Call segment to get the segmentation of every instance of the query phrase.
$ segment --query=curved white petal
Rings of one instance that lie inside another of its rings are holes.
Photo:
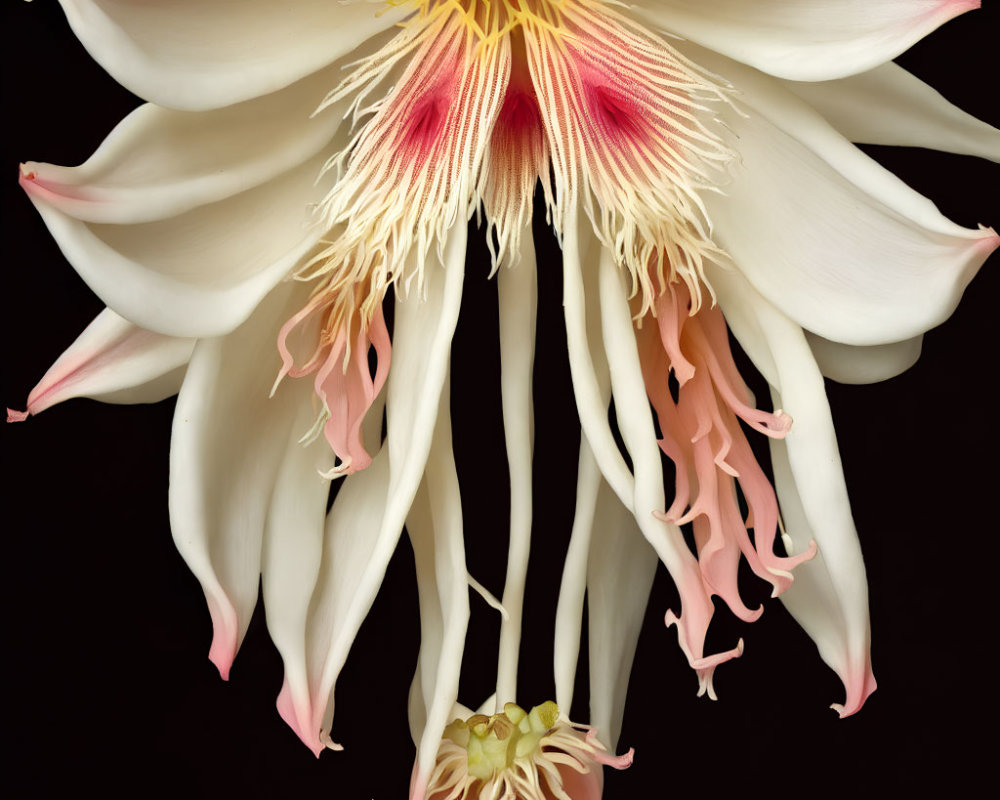
[[[461,499],[452,446],[449,394],[447,382],[441,396],[439,412],[423,481],[407,520],[407,526],[414,552],[420,601],[421,635],[419,676],[423,699],[424,723],[417,739],[417,775],[410,797],[423,799],[427,780],[432,772],[441,740],[457,700],[460,671],[469,617],[468,576],[465,558]]]
[[[332,713],[332,689],[321,684],[323,671],[333,640],[352,621],[346,618],[348,607],[364,572],[374,563],[381,564],[383,574],[396,542],[379,542],[376,538],[387,501],[389,474],[388,448],[383,444],[368,468],[345,478],[317,542],[305,541],[299,557],[303,562],[309,561],[318,572],[309,590],[305,631],[301,642],[290,641],[281,652],[286,666],[286,679],[277,703],[280,714],[317,756],[326,748],[339,749],[329,736]],[[359,620],[353,627],[354,634],[360,626]],[[310,550],[310,543],[320,549]]]
[[[614,749],[619,736],[631,666],[658,560],[657,554],[648,544],[632,513],[622,504],[603,478],[585,436],[581,441],[578,465],[576,505],[569,549],[564,564],[557,612],[554,654],[556,701],[561,708],[571,709],[580,646],[584,597],[586,592],[589,636],[590,698],[590,725],[596,729],[598,738]]]
[[[587,588],[588,562],[590,556],[598,497],[601,486],[607,487],[586,436],[582,436],[578,461],[576,496],[576,502],[569,546],[563,563],[555,624],[554,649],[554,679],[557,705],[564,710],[572,708],[580,649],[584,603]],[[611,493],[620,506],[622,502]],[[610,400],[610,385],[606,391]]]
[[[851,141],[861,143],[920,147],[984,158],[1000,162],[1000,130],[970,115],[951,103],[932,87],[894,63],[887,63],[865,72],[839,80],[816,82],[785,81],[785,86],[815,108],[842,134]]]
[[[300,721],[309,720],[311,709],[306,659],[306,631],[309,603],[319,572],[327,501],[331,482],[322,475],[334,467],[333,453],[322,437],[306,446],[294,436],[295,432],[308,429],[313,415],[309,406],[304,405],[295,425],[277,474],[264,534],[262,556],[262,593],[269,635],[282,657],[285,675],[278,703],[278,711],[303,741],[318,755],[323,749],[318,740],[318,731],[305,730]]]
[[[633,508],[634,480],[616,444],[607,419],[607,408],[610,395],[610,381],[607,364],[600,346],[600,310],[597,277],[602,248],[590,229],[579,225],[579,211],[573,208],[567,215],[563,240],[563,302],[567,333],[567,346],[575,399],[582,429],[606,480],[626,507]]]
[[[631,668],[658,562],[657,556],[643,536],[633,517],[602,481],[597,498],[597,507],[587,572],[591,724],[597,730],[598,738],[614,750],[620,734]]]
[[[851,344],[872,345],[909,339],[942,322],[955,308],[966,285],[1000,240],[991,229],[965,229],[944,218],[929,200],[919,195],[841,136],[812,109],[772,78],[719,56],[685,47],[700,63],[726,75],[739,86],[746,116],[731,110],[723,114],[739,156],[731,180],[718,192],[703,195],[717,240],[757,290],[802,326],[830,340]]]
[[[44,196],[29,189],[29,195],[66,258],[97,295],[121,316],[148,330],[179,337],[210,337],[227,333],[246,319],[264,295],[291,271],[322,235],[322,228],[315,223],[310,205],[323,197],[332,178],[316,181],[324,159],[321,155],[264,184],[228,198],[160,221],[131,225],[114,225],[82,222],[55,208]]]
[[[342,64],[338,63],[281,91],[219,110],[195,113],[172,110],[150,104],[139,107],[117,125],[91,157],[79,167],[66,167],[30,161],[21,166],[25,189],[65,215],[86,222],[129,224],[166,219],[254,188],[295,167],[328,147],[327,157],[339,146],[330,143],[342,122],[347,103],[339,103],[311,118],[331,85],[337,82]]]
[[[425,269],[424,297],[414,292],[404,300],[397,299],[393,343],[393,361],[387,385],[387,440],[368,468],[346,478],[328,516],[320,570],[310,607],[306,641],[311,708],[308,718],[300,716],[294,726],[311,741],[335,748],[329,734],[333,716],[335,683],[357,633],[375,597],[416,494],[427,463],[450,355],[450,348],[461,301],[467,231],[464,218],[456,223],[446,242],[443,264],[432,254]]]
[[[923,336],[884,345],[862,346],[842,345],[806,331],[806,337],[822,374],[832,380],[846,384],[870,384],[890,379],[904,372],[916,363],[920,355]]]
[[[136,94],[159,105],[186,110],[202,110],[229,105],[278,90],[354,51],[368,38],[396,24],[412,11],[408,3],[396,8],[366,0],[348,4],[326,0],[239,0],[167,0],[159,3],[146,0],[60,0],[69,23],[90,53],[118,82]]]
[[[521,639],[521,626],[532,522],[532,501],[533,408],[532,390],[537,300],[536,261],[534,245],[529,228],[520,236],[518,256],[497,274],[498,285],[501,385],[505,440],[510,478],[510,535],[506,576],[502,600],[507,615],[501,624],[497,674],[496,707],[498,713],[506,702],[516,702],[517,665]]]
[[[851,512],[831,415],[821,375],[802,330],[750,286],[737,272],[715,269],[710,277],[733,334],[773,387],[775,408],[783,408],[795,421],[784,440],[771,443],[779,501],[790,541],[785,544],[790,553],[801,551],[814,539],[820,555],[796,568],[795,582],[781,597],[790,611],[815,641],[823,659],[838,673],[846,687],[846,703],[835,706],[842,715],[855,713],[875,687],[869,655],[870,636],[865,568]]]
[[[291,429],[301,407],[309,406],[312,388],[307,381],[285,381],[270,398],[271,385],[281,366],[275,341],[279,327],[306,299],[305,287],[289,284],[272,293],[241,327],[228,336],[198,341],[176,404],[171,442],[169,506],[173,536],[178,549],[204,589],[215,629],[209,656],[225,679],[248,624],[257,599],[263,533],[273,486],[289,440],[302,434]]]
[[[104,309],[73,343],[54,363],[29,395],[27,410],[29,414],[35,414],[71,398],[84,397],[111,403],[148,403],[157,402],[178,392],[196,340],[164,336],[137,327],[109,309]]]
[[[808,81],[833,79],[863,71],[892,59],[947,21],[980,5],[979,0],[841,0],[837,2],[818,2],[812,0],[631,0],[637,15],[646,22],[779,77]]]

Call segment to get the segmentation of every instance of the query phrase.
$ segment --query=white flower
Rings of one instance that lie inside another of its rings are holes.
[[[421,774],[428,774],[455,700],[468,608],[460,506],[447,405],[448,358],[462,290],[466,215],[482,194],[511,267],[498,273],[508,450],[512,476],[512,540],[524,543],[530,523],[533,254],[530,237],[520,237],[524,206],[500,203],[504,190],[479,183],[493,120],[501,113],[504,36],[487,75],[467,91],[479,130],[456,140],[453,181],[424,205],[394,201],[390,214],[362,207],[386,173],[375,123],[357,138],[339,120],[356,92],[425,45],[407,49],[421,28],[412,22],[394,47],[358,67],[338,94],[342,66],[390,42],[383,28],[412,12],[408,5],[376,18],[370,5],[299,1],[295,10],[255,1],[237,15],[225,4],[67,3],[63,5],[79,36],[114,77],[153,103],[130,115],[88,163],[74,170],[28,163],[22,181],[69,260],[109,307],[33,392],[29,412],[78,394],[147,401],[175,392],[182,372],[171,461],[171,517],[177,545],[204,587],[215,626],[212,657],[225,675],[248,624],[262,572],[268,624],[287,670],[278,708],[307,744],[331,747],[332,687],[407,520],[421,584],[422,646],[415,716]],[[998,158],[997,133],[954,109],[886,61],[970,3],[868,3],[878,14],[798,3],[676,2],[620,9],[588,2],[563,4],[579,31],[628,39],[635,50],[568,48],[542,25],[523,21],[529,66],[556,175],[550,205],[564,244],[565,302],[574,385],[584,433],[578,508],[557,629],[557,701],[568,708],[584,586],[589,584],[591,636],[618,660],[592,664],[592,723],[610,743],[616,740],[636,624],[622,626],[623,615],[641,618],[658,554],[681,590],[681,644],[708,693],[717,661],[702,650],[715,592],[741,613],[735,596],[690,555],[666,507],[662,468],[630,316],[655,305],[666,285],[646,266],[663,258],[706,316],[714,296],[732,329],[795,422],[784,441],[772,445],[781,511],[795,555],[815,539],[821,556],[798,567],[785,601],[847,686],[846,714],[856,710],[871,690],[865,581],[821,377],[882,379],[911,365],[919,335],[944,319],[998,238],[990,231],[961,229],[847,143],[836,128],[858,140],[921,145]],[[326,367],[347,355],[334,336],[346,324],[356,359],[370,340],[350,314],[375,314],[386,282],[414,280],[417,288],[397,298],[391,371],[384,397],[368,375],[343,390],[319,380],[326,435],[303,447],[298,441],[316,420],[310,384],[287,380],[267,399],[277,368],[264,362],[282,325],[307,304],[310,286],[281,280],[304,265],[305,275],[331,284],[309,338],[325,327],[331,348],[304,345]],[[615,150],[586,138],[596,111],[576,113],[542,75],[573,74],[573,57],[611,79],[625,63],[654,78],[636,88],[655,94],[665,70],[684,71],[660,99],[695,120],[670,129],[679,149],[664,157],[662,129],[637,130],[661,104],[638,91],[641,108],[622,93],[597,97],[602,123],[628,135],[631,155],[656,167],[646,185],[636,170],[623,183]],[[497,703],[513,700],[525,554],[514,547],[509,565]],[[891,136],[858,110],[860,99],[918,95],[926,106],[902,104]],[[324,527],[323,518],[333,447],[344,473],[372,464],[348,478]],[[374,116],[392,130],[394,101],[427,76],[416,69]],[[457,20],[431,3],[421,25],[451,31]],[[612,395],[631,470],[615,444],[605,411]],[[324,163],[350,145],[339,184]],[[630,308],[621,276],[628,272],[638,290],[639,306]],[[629,21],[699,42],[669,42]],[[593,195],[595,230],[578,219]],[[388,436],[379,449],[382,402],[388,406]],[[319,204],[327,226],[313,226],[311,204]],[[366,448],[351,439],[364,415]],[[582,180],[573,160],[594,154]],[[326,110],[305,121],[330,89]],[[361,296],[345,306],[344,285]],[[369,258],[391,244],[374,268]]]

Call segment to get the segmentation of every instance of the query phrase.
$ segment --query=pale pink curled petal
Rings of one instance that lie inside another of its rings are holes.
[[[323,163],[323,154],[270,181],[222,200],[159,221],[130,225],[91,224],[74,218],[52,204],[29,173],[22,173],[21,182],[66,258],[95,293],[118,314],[146,329],[170,336],[203,338],[227,333],[244,321],[267,293],[292,270],[323,234],[315,223],[308,203],[318,201],[328,188],[330,179],[316,180]]]
[[[933,88],[893,62],[844,79],[811,83],[788,81],[785,85],[821,113],[840,133],[853,142],[872,144],[921,147],[1000,161],[1000,130],[970,115],[951,103]]]
[[[644,21],[768,73],[793,80],[812,81],[835,79],[870,69],[891,60],[950,19],[980,6],[979,0],[844,0],[834,3],[821,3],[803,0],[633,0],[637,15]]]
[[[170,0],[152,3],[144,0],[60,0],[70,25],[90,53],[117,81],[137,95],[165,107],[197,111],[222,107],[278,90],[354,51],[368,38],[391,27],[413,11],[407,3],[394,8],[378,2],[332,3],[325,0],[292,0],[278,4],[267,0],[245,0],[236,7],[225,0]]]
[[[875,345],[911,339],[948,318],[971,278],[1000,241],[992,229],[967,229],[948,221],[932,204],[855,147],[780,82],[710,52],[685,46],[685,53],[738,83],[747,117],[730,110],[722,114],[735,137],[740,160],[724,193],[704,197],[719,241],[748,280],[766,298],[803,327],[833,341],[859,345]]]
[[[690,553],[679,528],[665,519],[661,510],[664,502],[661,466],[646,396],[629,307],[617,268],[589,229],[580,230],[577,209],[570,209],[566,221],[566,234],[563,242],[564,304],[570,365],[576,402],[584,435],[606,482],[625,507],[631,511],[640,530],[669,571],[681,595],[681,616],[668,612],[667,625],[677,622],[679,641],[690,663],[703,679],[705,635],[715,609],[702,583],[696,560]],[[608,424],[609,362],[618,366],[616,404],[619,422],[629,421],[623,429],[631,453],[642,453],[642,506],[637,503],[637,481],[625,464]],[[601,276],[607,283],[608,301],[602,298]],[[602,309],[614,310],[611,315]]]
[[[793,580],[791,570],[816,552],[814,546],[789,559],[773,553],[778,521],[777,502],[772,487],[756,461],[740,425],[740,419],[759,432],[777,438],[786,436],[792,419],[782,412],[772,413],[752,408],[752,399],[732,359],[725,322],[718,308],[704,308],[693,314],[690,294],[683,284],[670,284],[656,305],[655,323],[661,332],[660,338],[648,331],[654,320],[645,318],[637,334],[645,388],[656,412],[662,433],[661,448],[676,463],[675,503],[661,516],[682,525],[692,521],[701,577],[707,593],[720,596],[735,615],[750,623],[758,618],[764,608],[750,609],[742,601],[738,587],[738,572],[741,556],[758,576],[772,584],[774,596],[784,591]],[[675,359],[682,359],[688,370],[688,379],[676,387],[676,402],[667,387],[667,374]],[[737,494],[737,481],[751,512],[746,522],[742,519]],[[753,542],[748,534],[749,527],[755,529]],[[680,332],[663,336],[664,331]]]
[[[278,334],[278,348],[282,362],[279,379],[285,376],[300,377],[315,372],[314,389],[327,418],[323,426],[323,435],[341,462],[334,470],[339,474],[349,474],[365,468],[372,462],[361,440],[361,427],[366,414],[385,383],[391,358],[391,345],[381,306],[377,307],[371,321],[358,323],[353,344],[349,344],[347,333],[342,329],[331,344],[320,336],[320,343],[302,366],[297,367],[287,339],[296,331],[304,338],[317,334],[318,317],[324,309],[315,297],[283,325]],[[377,357],[376,375],[372,377],[369,366],[369,352],[373,347]],[[305,331],[298,331],[299,325],[306,325]]]
[[[824,376],[838,382],[846,384],[870,384],[890,379],[904,372],[916,363],[921,353],[923,336],[919,336],[899,342],[869,346],[858,346],[846,345],[830,341],[807,331],[806,336],[818,365]]]
[[[336,64],[277,93],[212,111],[195,114],[144,104],[120,122],[88,160],[74,168],[30,161],[21,166],[26,189],[65,215],[89,223],[132,224],[166,219],[245,191],[275,178],[329,147],[342,122],[347,103],[338,104],[309,119],[327,90],[340,79],[341,64]]]
[[[329,746],[334,710],[334,688],[352,643],[376,595],[418,489],[429,456],[462,296],[467,229],[463,218],[449,233],[441,263],[432,249],[425,277],[425,297],[414,291],[404,300],[397,297],[393,349],[393,366],[386,384],[387,439],[366,470],[347,476],[327,518],[320,569],[310,607],[304,645],[312,712],[297,723],[308,731],[319,731],[319,741]]]
[[[636,331],[637,342],[646,390],[657,417],[661,435],[659,447],[675,466],[674,498],[671,505],[662,515],[665,521],[675,523],[683,516],[691,497],[691,487],[694,482],[689,437],[686,433],[669,389],[670,362],[657,334],[648,322]]]
[[[647,540],[668,569],[681,597],[681,615],[667,614],[668,625],[676,622],[682,648],[699,677],[700,685],[705,688],[715,665],[734,656],[736,651],[704,657],[705,634],[714,609],[699,572],[698,564],[689,551],[678,527],[663,520],[664,494],[662,465],[643,375],[623,274],[610,251],[602,250],[598,266],[601,330],[619,429],[633,463],[634,479],[631,496],[623,498]],[[570,314],[567,302],[567,319]]]
[[[815,558],[796,567],[795,580],[781,599],[817,645],[821,656],[845,682],[846,701],[837,708],[843,716],[855,712],[875,687],[870,658],[870,632],[865,568],[851,512],[832,420],[821,374],[801,329],[754,290],[737,271],[716,269],[709,276],[734,335],[771,385],[775,403],[787,407],[797,422],[784,440],[771,440],[772,460],[788,549],[799,552],[813,539],[819,549]]]
[[[195,340],[163,336],[137,327],[109,309],[104,309],[76,340],[56,361],[29,395],[27,413],[35,414],[71,398],[84,397],[114,403],[139,403],[156,402],[177,393],[195,344]]]
[[[273,352],[274,335],[281,321],[304,299],[305,287],[294,283],[282,285],[259,306],[250,319],[227,337],[200,340],[194,350],[177,402],[171,440],[169,503],[172,531],[177,548],[204,589],[215,628],[210,657],[226,678],[257,601],[262,541],[272,488],[277,480],[281,457],[291,440],[301,438],[302,431],[293,430],[300,406],[309,406],[309,388],[303,384],[284,386],[270,398],[271,379],[279,364],[275,354],[271,371],[261,360],[261,353]]]

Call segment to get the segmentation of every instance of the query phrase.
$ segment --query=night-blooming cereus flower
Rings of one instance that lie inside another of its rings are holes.
[[[152,102],[130,115],[80,168],[26,163],[21,181],[68,259],[108,306],[28,397],[31,414],[77,394],[142,403],[179,392],[171,456],[171,520],[178,547],[205,590],[215,630],[210,656],[226,676],[248,624],[262,576],[268,627],[286,665],[279,712],[313,751],[336,746],[330,737],[335,682],[405,524],[415,553],[421,608],[421,651],[409,713],[418,751],[414,792],[426,792],[448,755],[469,600],[460,496],[451,443],[449,354],[462,294],[468,218],[482,209],[499,285],[503,399],[511,482],[511,543],[502,603],[503,614],[496,700],[513,702],[531,513],[531,388],[535,302],[530,196],[539,182],[561,244],[569,361],[582,429],[576,516],[556,624],[556,700],[569,709],[585,592],[589,594],[591,725],[610,747],[617,739],[635,639],[657,560],[667,565],[682,603],[668,614],[703,692],[713,695],[713,669],[743,649],[704,652],[715,594],[745,621],[756,618],[735,587],[740,559],[774,587],[846,685],[845,714],[856,712],[872,689],[865,579],[822,380],[870,381],[890,377],[913,363],[922,333],[945,319],[998,239],[992,231],[959,228],[847,141],[927,146],[1000,160],[997,133],[954,108],[888,60],[974,2],[859,0],[831,5],[792,0],[643,0],[627,6],[596,0],[430,0],[402,3],[160,2],[63,0],[68,19],[89,50],[121,83]],[[727,324],[773,389],[773,413],[756,410],[728,352]],[[770,437],[777,494],[756,465],[743,426]],[[664,488],[663,452],[677,465],[670,499]],[[329,515],[325,508],[333,477],[345,479]],[[689,550],[678,525],[691,522],[698,556]],[[627,462],[607,418],[612,399]],[[383,315],[390,288],[395,305],[392,335]]]

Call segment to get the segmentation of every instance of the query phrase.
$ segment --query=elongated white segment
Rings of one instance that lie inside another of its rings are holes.
[[[630,673],[658,562],[658,556],[646,540],[634,517],[620,502],[605,482],[601,481],[597,499],[597,509],[587,568],[588,618],[590,678],[590,724],[596,729],[598,739],[607,743],[610,750],[614,752],[620,735]]]
[[[840,561],[825,557],[821,546],[818,556],[797,570],[795,590],[784,592],[781,601],[814,642],[821,657],[838,675],[845,687],[845,702],[830,704],[842,718],[859,710],[867,698],[877,687],[870,660],[870,628],[867,612],[867,590],[864,569],[858,574],[850,564],[851,559]],[[789,459],[788,443],[773,440],[770,445],[776,488],[788,536],[795,548],[801,547],[804,541],[816,538]],[[858,595],[851,604],[844,603],[843,591],[854,586]],[[783,398],[774,391],[773,402],[784,402]],[[864,614],[859,608],[864,604]]]
[[[870,635],[865,568],[847,494],[834,428],[821,374],[802,330],[759,294],[737,271],[716,269],[711,278],[733,334],[773,387],[776,402],[796,421],[784,441],[771,444],[779,501],[791,541],[789,551],[800,551],[812,538],[818,543],[819,556],[798,566],[792,586],[781,598],[817,644],[822,657],[839,675],[846,686],[846,701],[835,705],[842,717],[856,712],[875,687],[869,656]]]
[[[846,345],[830,341],[807,331],[806,337],[820,370],[825,377],[844,384],[869,384],[884,381],[903,373],[916,363],[921,353],[923,336],[918,336],[904,341],[881,345],[865,346]]]
[[[279,712],[306,745],[318,755],[322,750],[318,726],[313,729],[306,642],[309,605],[318,577],[322,556],[326,511],[331,481],[324,476],[333,466],[335,457],[325,441],[317,439],[305,445],[300,437],[314,422],[312,403],[303,403],[298,408],[291,435],[281,459],[266,520],[262,554],[262,592],[268,631],[282,658],[285,676],[277,704]],[[381,405],[371,410],[381,425]]]
[[[435,764],[439,746],[457,700],[459,680],[469,615],[469,589],[463,537],[463,523],[460,492],[453,452],[448,382],[441,394],[440,407],[423,481],[407,523],[414,551],[421,608],[420,678],[426,722],[417,741],[417,774],[410,797],[422,799]]]
[[[288,385],[269,398],[272,379],[279,365],[273,342],[282,320],[303,300],[304,287],[286,283],[265,299],[247,322],[229,336],[197,342],[177,402],[171,440],[169,506],[172,531],[177,548],[205,591],[215,631],[209,656],[226,679],[257,600],[262,540],[271,494],[300,407],[309,403],[309,387]],[[269,370],[261,354],[272,353],[273,369]]]
[[[331,84],[338,80],[343,64],[338,63],[277,93],[216,110],[199,113],[182,112],[148,104],[142,105],[119,123],[86,162],[73,168],[29,161],[22,166],[22,179],[29,194],[38,195],[61,213],[87,223],[134,224],[166,219],[257,187],[294,168],[326,148],[338,146],[333,140],[343,121],[346,101],[311,117]]]
[[[572,708],[580,649],[584,600],[587,588],[587,573],[599,490],[605,483],[586,437],[582,435],[578,463],[576,503],[569,547],[564,560],[555,623],[554,656],[554,677],[557,706],[564,709]],[[610,399],[610,385],[606,391]]]
[[[290,443],[277,483],[265,533],[262,576],[264,604],[270,635],[281,655],[284,667],[284,680],[277,702],[278,712],[305,744],[318,756],[331,742],[321,741],[319,721],[314,718],[313,684],[310,673],[309,611],[323,562],[327,503],[331,481],[324,477],[334,464],[334,455],[324,440],[316,439],[306,447],[300,439]],[[352,496],[358,504],[358,524],[361,531],[371,517],[379,512],[385,496],[386,458],[372,469],[373,477],[361,481],[349,476],[341,490],[346,505]],[[375,399],[364,420],[363,439],[368,452],[379,453],[385,396],[383,391]],[[295,431],[307,430],[315,420],[311,403],[301,408]],[[363,561],[339,564],[344,571],[363,567]],[[363,546],[354,553],[364,556]]]
[[[499,713],[507,702],[516,702],[517,671],[523,613],[523,603],[530,546],[533,511],[532,479],[534,428],[532,390],[537,302],[536,257],[530,226],[513,239],[519,245],[515,258],[501,268],[497,276],[498,288],[501,373],[501,391],[506,449],[510,479],[510,528],[507,567],[502,602],[508,616],[501,624],[498,660],[495,713]]]
[[[682,606],[682,615],[666,614],[667,625],[677,623],[679,642],[692,667],[697,671],[699,679],[699,695],[706,693],[714,700],[713,673],[719,663],[742,654],[742,639],[732,650],[706,657],[703,652],[705,635],[714,610],[696,560],[685,543],[680,528],[662,519],[665,503],[661,457],[640,364],[624,276],[608,252],[602,250],[599,271],[601,326],[619,429],[632,461],[635,478],[632,511],[639,529],[663,562],[678,588]]]
[[[835,4],[806,0],[632,0],[635,13],[646,22],[779,77],[803,81],[830,80],[866,70],[892,59],[947,21],[967,11],[979,8],[980,0],[841,0]]]
[[[597,491],[602,481],[602,469],[594,455],[594,441],[598,441],[606,454],[613,448],[613,455],[620,463],[607,459],[616,472],[630,503],[632,495],[633,478],[622,458],[609,427],[607,411],[611,397],[610,373],[601,339],[601,314],[598,272],[603,248],[588,228],[578,229],[578,212],[574,209],[568,214],[564,255],[564,307],[569,345],[571,373],[582,427],[577,480],[576,504],[569,548],[564,563],[555,623],[554,672],[557,705],[565,709],[571,709],[580,647],[587,564],[596,508]],[[588,414],[585,422],[579,387],[585,388]],[[579,257],[580,244],[585,251],[584,260]]]
[[[920,147],[1000,161],[1000,130],[959,109],[933,88],[895,63],[886,63],[868,71],[839,80],[816,82],[785,81],[784,85],[812,106],[843,135],[851,141],[861,143]]]
[[[287,451],[275,492],[266,530],[262,572],[264,601],[270,635],[281,655],[284,667],[284,681],[277,700],[277,708],[282,717],[317,757],[329,746],[334,746],[328,736],[322,741],[319,722],[314,713],[314,685],[310,671],[314,650],[309,639],[310,603],[317,586],[324,555],[327,504],[330,482],[326,477],[334,463],[334,455],[324,440],[316,439],[306,447],[301,440],[294,441]],[[342,510],[353,501],[359,529],[363,531],[384,504],[387,459],[383,456],[373,468],[371,478],[346,477],[341,490]],[[385,398],[384,390],[375,398],[362,426],[364,444],[368,452],[377,454],[381,448]],[[367,551],[362,547],[350,552],[359,560],[336,565],[348,576],[353,568],[362,569]],[[310,404],[301,409],[295,431],[308,429],[314,421],[314,410]]]
[[[139,96],[163,106],[192,111],[217,108],[276,91],[358,49],[357,58],[368,52],[363,45],[366,39],[396,24],[413,10],[407,3],[397,6],[366,0],[350,3],[330,2],[326,0],[292,0],[277,4],[268,0],[244,0],[236,7],[228,0],[170,0],[156,3],[143,0],[60,0],[71,27],[91,54],[118,82]]]
[[[758,292],[800,325],[832,341],[858,345],[877,345],[910,339],[941,323],[952,313],[969,281],[1000,241],[992,229],[966,229],[944,218],[934,205],[859,150],[779,81],[705,50],[686,45],[683,52],[738,84],[747,116],[724,110],[721,117],[737,139],[741,158],[724,193],[705,196],[717,239]]]
[[[315,224],[309,204],[322,198],[330,180],[315,181],[322,165],[322,154],[259,186],[164,220],[130,225],[82,222],[57,209],[22,176],[25,188],[64,255],[88,285],[114,311],[139,326],[168,336],[205,338],[227,334],[246,319],[262,299],[307,254],[325,232]]]
[[[334,746],[329,735],[334,710],[333,695],[335,684],[357,632],[375,597],[417,491],[428,458],[462,295],[467,228],[464,218],[457,221],[446,242],[443,261],[432,255],[425,278],[423,298],[414,292],[404,299],[397,298],[393,347],[393,365],[387,384],[387,440],[369,468],[347,478],[328,516],[321,568],[311,605],[307,631],[308,667],[313,706],[308,731],[316,731],[319,741],[329,747]]]
[[[30,393],[26,412],[33,415],[71,398],[86,397],[104,402],[129,404],[157,402],[178,392],[196,340],[164,336],[147,331],[132,324],[109,309],[104,309],[66,350],[61,354]]]
[[[606,363],[597,368],[591,346],[598,347],[596,338],[588,334],[588,318],[595,326],[600,314],[597,285],[597,271],[602,248],[592,232],[579,226],[579,211],[574,204],[567,211],[563,241],[563,302],[567,333],[568,354],[575,399],[582,429],[605,478],[625,506],[633,509],[634,480],[615,442],[607,418],[608,380]],[[585,280],[592,285],[589,291],[585,289]]]

